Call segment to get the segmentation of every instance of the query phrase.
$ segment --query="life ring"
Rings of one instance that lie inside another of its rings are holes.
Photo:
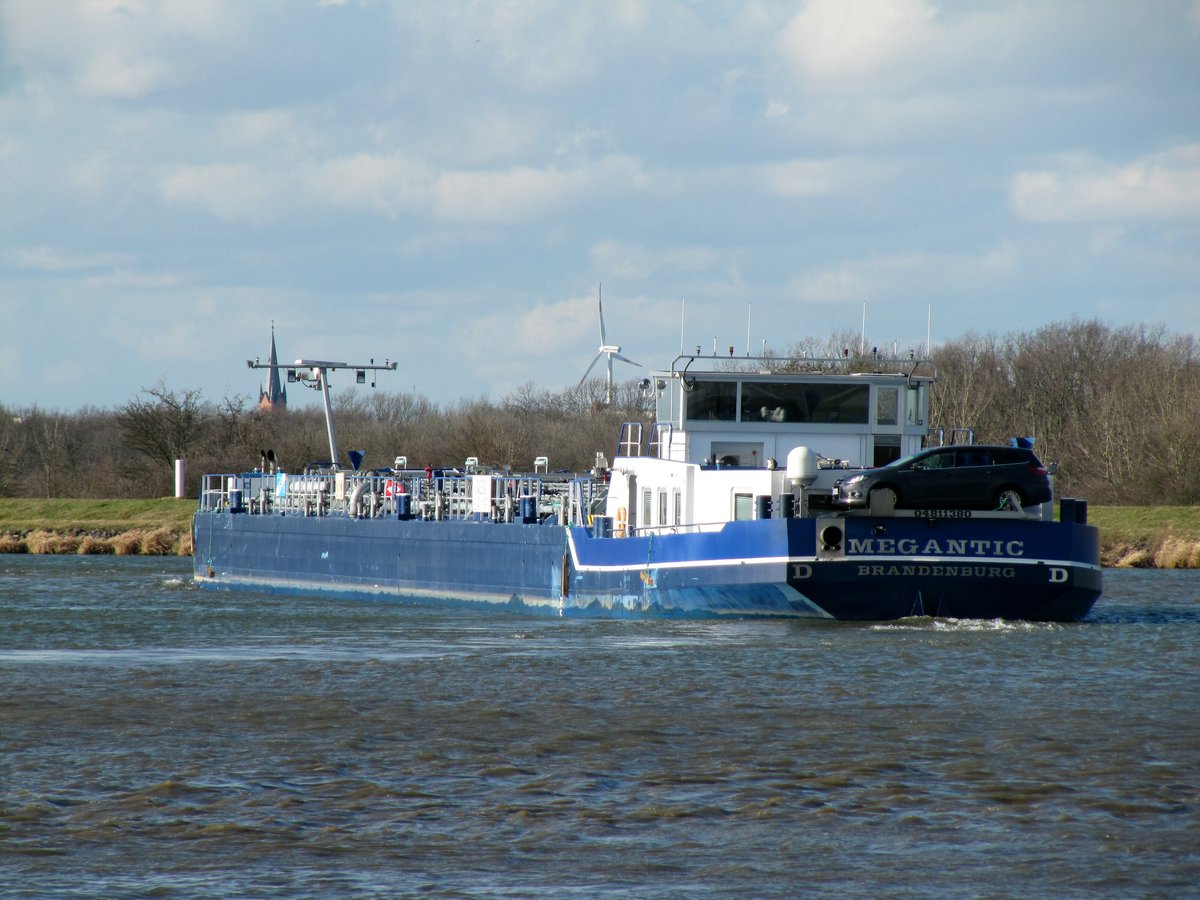
[[[615,532],[617,536],[621,537],[625,536],[626,529],[627,515],[626,508],[622,506],[617,508],[616,519],[616,527]]]

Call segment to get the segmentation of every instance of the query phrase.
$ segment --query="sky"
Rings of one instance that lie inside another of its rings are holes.
[[[273,328],[281,360],[399,361],[377,389],[416,392],[444,406],[484,397],[496,400],[526,385],[558,392],[579,382],[600,345],[596,302],[602,285],[607,340],[646,369],[615,363],[618,380],[667,366],[681,348],[759,353],[846,331],[900,352],[975,334],[1012,334],[1078,318],[1200,335],[1200,0],[982,0],[811,0],[785,3],[702,0],[73,0],[0,0],[0,403],[11,409],[114,409],[158,384],[212,401],[257,397],[264,376],[245,361],[267,355]],[[292,406],[320,400],[298,387],[288,393]]]

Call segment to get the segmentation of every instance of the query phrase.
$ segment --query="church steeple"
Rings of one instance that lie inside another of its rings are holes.
[[[274,326],[272,321],[271,332],[271,342],[265,386],[260,390],[259,409],[266,412],[273,412],[285,410],[287,405],[286,391],[283,387],[280,379],[275,341]]]

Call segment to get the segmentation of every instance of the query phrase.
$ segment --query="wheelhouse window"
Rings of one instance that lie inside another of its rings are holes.
[[[870,387],[866,384],[815,383],[801,384],[787,384],[771,382],[744,381],[742,385],[741,422],[788,422],[813,423],[864,424],[868,423]]]
[[[749,493],[734,493],[734,520],[750,520],[754,518],[754,514],[753,495]]]
[[[736,417],[737,382],[695,381],[686,396],[687,410],[687,418],[691,421],[734,421]]]

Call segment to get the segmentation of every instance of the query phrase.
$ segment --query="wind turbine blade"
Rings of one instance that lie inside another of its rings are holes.
[[[612,357],[622,361],[636,366],[641,367],[641,364],[637,363],[630,359],[625,356],[618,353],[612,353]]]
[[[602,290],[598,297],[599,321],[601,341],[601,345],[607,345],[605,324],[604,324],[602,301]]]
[[[604,354],[599,352],[592,360],[584,374],[581,378],[579,383],[581,386],[587,378],[597,362],[601,359]]]

